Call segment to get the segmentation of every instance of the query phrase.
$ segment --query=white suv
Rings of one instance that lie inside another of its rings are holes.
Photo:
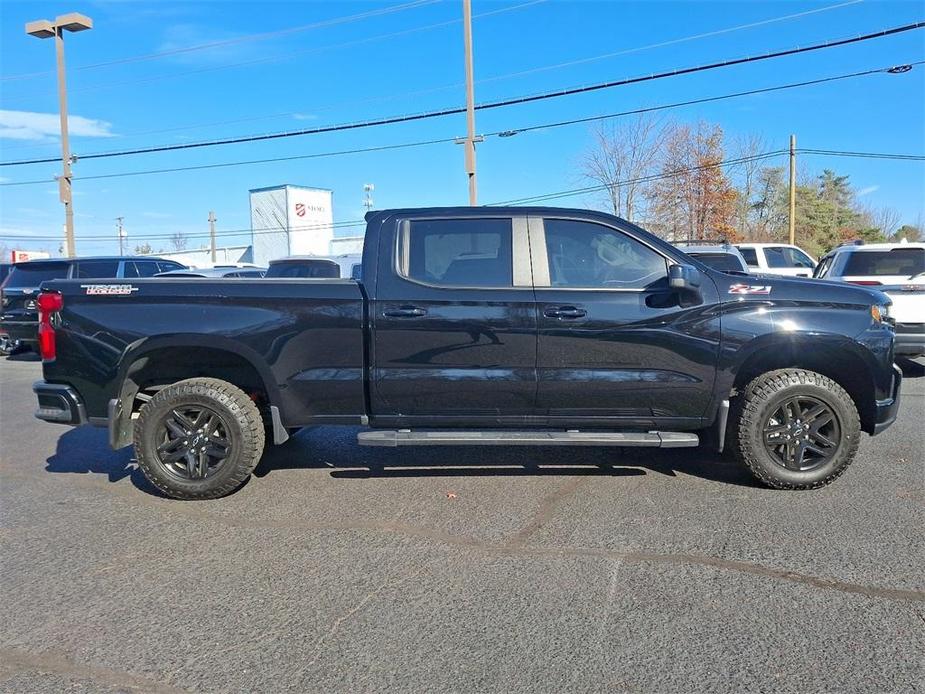
[[[750,271],[755,273],[797,277],[811,277],[816,266],[815,260],[799,247],[792,245],[776,243],[741,243],[736,246],[745,259]]]
[[[860,241],[838,246],[822,258],[814,276],[820,279],[838,280],[872,287],[885,293],[893,300],[889,315],[895,323],[896,335],[896,354],[908,356],[925,356],[925,243],[891,243],[863,245]]]

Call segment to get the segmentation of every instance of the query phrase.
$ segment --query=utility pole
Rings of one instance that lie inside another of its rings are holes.
[[[790,137],[789,162],[789,245],[795,245],[795,222],[796,186],[796,137],[793,133]]]
[[[214,265],[217,259],[216,239],[215,228],[215,223],[217,220],[214,211],[210,211],[208,219],[210,227],[210,239],[211,257],[211,261]]]
[[[120,216],[116,218],[118,232],[119,242],[119,256],[124,255],[123,242],[125,236],[124,231],[123,225],[124,217]]]
[[[368,214],[372,209],[374,204],[372,199],[371,194],[374,190],[374,184],[367,183],[363,185],[364,195],[363,205],[365,208]]]
[[[468,177],[469,197],[469,203],[472,207],[477,205],[477,189],[476,166],[475,143],[483,141],[483,137],[475,135],[474,82],[472,47],[472,25],[471,0],[463,0],[464,49],[465,53],[467,135],[465,139],[457,139],[456,144],[465,144],[465,166]]]
[[[55,38],[57,65],[57,78],[59,105],[63,171],[62,176],[58,178],[59,188],[59,197],[65,208],[65,241],[67,258],[76,256],[73,222],[71,155],[69,148],[67,102],[64,50],[64,31],[76,32],[91,29],[93,24],[90,18],[78,13],[70,13],[58,17],[52,22],[48,20],[40,20],[27,23],[24,28],[27,34],[40,38]]]

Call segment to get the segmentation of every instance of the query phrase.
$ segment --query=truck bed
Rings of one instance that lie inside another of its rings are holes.
[[[142,368],[145,355],[169,349],[171,362],[197,362],[208,349],[228,350],[250,364],[277,398],[287,421],[302,423],[313,419],[313,403],[324,402],[328,419],[364,411],[364,294],[356,281],[337,279],[213,279],[159,278],[123,280],[63,280],[46,283],[45,288],[63,293],[64,303],[56,329],[58,359],[45,365],[46,381],[71,384],[84,399],[89,419],[106,418],[109,400],[120,397],[119,388],[131,368]]]

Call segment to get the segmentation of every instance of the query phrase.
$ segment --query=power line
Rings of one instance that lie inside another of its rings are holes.
[[[902,160],[920,161],[925,160],[925,155],[919,155],[887,153],[856,152],[814,149],[800,149],[799,152],[809,154],[862,158],[879,159]]]
[[[789,150],[780,149],[757,154],[733,158],[692,167],[688,167],[615,182],[611,184],[601,184],[492,203],[488,206],[510,206],[547,201],[641,183],[656,181],[718,167],[722,168],[754,161],[762,161],[788,154]],[[302,231],[318,229],[352,228],[365,225],[365,220],[345,220],[327,224],[323,223],[290,227],[286,229],[278,227],[264,227],[224,230],[216,232],[216,236],[261,235],[286,231]],[[925,155],[913,155],[901,153],[880,153],[806,149],[797,151],[801,153],[837,156],[860,156],[872,158],[911,160],[925,160]],[[6,235],[1,238],[9,240],[34,240],[39,241],[58,240],[59,236]],[[179,232],[168,234],[140,235],[131,237],[133,241],[169,240]],[[210,238],[212,232],[180,232],[186,239]],[[110,235],[80,237],[80,241],[113,240]]]
[[[754,161],[759,161],[789,153],[789,150],[776,150],[759,154],[714,162],[702,165],[653,174],[617,182],[567,190],[493,203],[490,205],[504,206],[531,203],[611,189],[618,187],[664,179],[713,168],[717,168]]]
[[[540,94],[510,98],[476,105],[476,110],[486,110],[591,92],[610,88],[699,72],[847,45],[897,34],[925,27],[924,21],[859,36],[777,51],[759,55],[716,62],[698,66],[676,69],[653,74],[570,88]],[[464,107],[452,107],[435,111],[389,117],[371,120],[268,134],[244,136],[201,142],[177,144],[83,155],[81,159],[92,159],[171,151],[183,150],[277,139],[417,121],[466,112]],[[7,166],[57,162],[56,157],[8,162],[0,162],[0,166]]]
[[[345,220],[328,223],[323,223],[282,227],[261,227],[216,231],[216,236],[232,236],[248,234],[261,235],[291,231],[305,231],[321,229],[335,229],[355,227],[365,224],[365,220]],[[136,241],[169,240],[179,234],[188,239],[199,238],[211,238],[211,231],[201,232],[196,231],[186,232],[173,231],[169,234],[132,235],[131,240]],[[48,235],[41,236],[24,234],[22,235],[3,235],[4,239],[59,240],[60,236]],[[81,237],[80,241],[112,240],[113,236],[109,235],[94,235]]]
[[[856,4],[864,0],[849,0],[834,5],[682,37],[622,50],[484,78],[476,81],[478,85],[559,69],[686,42],[799,18]],[[90,91],[122,86],[133,86],[143,83],[225,69],[280,61],[296,55],[315,54],[329,50],[354,46],[459,23],[460,18],[333,45],[295,51],[282,55],[201,68],[163,75],[74,89],[71,93]],[[392,93],[386,96],[356,100],[312,108],[314,112],[327,110],[341,106],[352,106],[423,95],[457,88],[464,86],[461,82],[437,87],[401,93]],[[521,4],[472,15],[473,19],[480,18],[520,9],[547,1],[543,0],[530,0]],[[241,122],[294,115],[288,112],[280,114],[272,114],[216,123]],[[187,128],[172,128],[138,133],[145,134],[174,131]],[[190,127],[206,127],[209,123],[202,126],[185,126]]]
[[[772,151],[755,155],[741,157],[703,165],[629,179],[608,184],[602,184],[493,203],[491,205],[518,205],[575,196],[582,194],[607,190],[633,184],[644,183],[696,172],[702,170],[735,165],[753,161],[758,161],[789,154],[789,149]],[[869,158],[925,161],[925,155],[917,155],[886,153],[863,153],[832,150],[797,149],[796,152],[804,154],[815,154],[831,156],[861,156]]]
[[[863,71],[750,90],[635,109],[515,128],[486,133],[484,137],[508,137],[518,134],[626,116],[747,96],[878,74],[886,73],[893,68],[883,67]],[[74,177],[75,180],[92,180],[201,170],[319,158],[418,147],[455,142],[455,138],[446,138],[309,154],[216,163],[212,164],[185,166]],[[0,183],[0,187],[47,184],[52,183],[52,179],[17,181]],[[916,61],[908,65],[921,65],[924,61]]]

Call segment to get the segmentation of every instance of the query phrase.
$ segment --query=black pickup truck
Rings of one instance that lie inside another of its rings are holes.
[[[512,445],[696,447],[704,438],[722,451],[725,446],[765,484],[788,489],[817,488],[840,476],[856,454],[861,430],[873,436],[888,427],[898,414],[901,373],[893,364],[894,335],[887,296],[861,286],[713,271],[666,242],[621,219],[591,211],[547,208],[443,208],[382,211],[368,214],[361,281],[338,279],[277,279],[53,281],[45,284],[39,299],[44,380],[35,384],[39,418],[55,422],[106,426],[115,449],[134,443],[139,464],[152,483],[173,498],[213,498],[236,490],[260,460],[266,438],[279,445],[298,427],[323,424],[364,426],[357,439],[363,445]]]

